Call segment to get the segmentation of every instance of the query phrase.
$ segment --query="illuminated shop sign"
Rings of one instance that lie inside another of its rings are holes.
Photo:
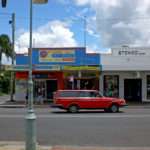
[[[39,62],[74,62],[75,60],[75,51],[73,50],[39,50]]]

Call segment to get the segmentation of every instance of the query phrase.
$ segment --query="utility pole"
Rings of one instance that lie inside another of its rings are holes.
[[[12,13],[12,18],[9,22],[9,24],[13,25],[12,26],[12,68],[14,68],[15,53],[15,13]],[[14,72],[12,69],[11,73],[11,77],[10,88],[10,101],[14,101],[14,80],[15,80],[14,76]]]
[[[86,32],[87,24],[87,20],[85,19],[87,19],[85,15],[84,18],[84,46],[86,49]]]

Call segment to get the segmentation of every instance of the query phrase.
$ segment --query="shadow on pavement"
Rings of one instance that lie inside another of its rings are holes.
[[[93,110],[95,111],[91,110],[82,110],[76,113],[70,113],[66,111],[62,111],[56,110],[58,111],[52,111],[49,113],[58,114],[69,114],[67,115],[72,114],[116,114],[125,113],[122,111],[120,111],[116,113],[106,112],[102,110],[95,110],[97,111]]]

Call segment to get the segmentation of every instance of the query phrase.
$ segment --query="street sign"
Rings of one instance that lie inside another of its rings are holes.
[[[6,7],[7,1],[8,0],[1,0],[2,2],[2,6],[3,8]]]
[[[48,0],[32,0],[33,3],[38,4],[42,4],[43,2],[43,4],[48,2]]]

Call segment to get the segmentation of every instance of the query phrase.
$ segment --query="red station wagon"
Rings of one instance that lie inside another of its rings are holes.
[[[99,91],[93,90],[59,90],[54,93],[54,101],[52,107],[55,107],[67,110],[69,112],[74,113],[78,112],[79,109],[103,109],[107,112],[118,112],[120,107],[126,106],[126,102],[124,99],[118,98],[106,97],[102,96]]]

